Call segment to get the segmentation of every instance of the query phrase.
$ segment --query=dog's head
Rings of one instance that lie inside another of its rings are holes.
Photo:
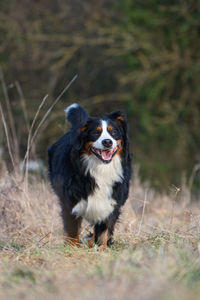
[[[75,154],[79,153],[79,155],[82,153],[86,154],[89,156],[94,156],[98,158],[101,162],[106,164],[110,163],[115,155],[125,156],[128,151],[127,123],[125,114],[121,111],[115,111],[109,114],[102,118],[94,118],[90,117],[87,113],[81,106],[77,104],[73,104],[66,109],[67,119],[71,122],[72,126],[72,131],[74,135],[74,140],[71,152],[72,159],[75,159]]]

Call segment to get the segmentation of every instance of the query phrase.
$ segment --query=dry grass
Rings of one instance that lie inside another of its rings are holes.
[[[115,236],[116,243],[104,252],[99,251],[98,248],[88,249],[87,245],[83,245],[79,248],[64,246],[62,242],[62,224],[59,214],[59,208],[56,197],[53,193],[48,183],[35,178],[30,178],[30,186],[28,192],[24,192],[24,185],[19,178],[13,177],[4,171],[1,175],[0,186],[0,299],[91,299],[174,299],[198,299],[200,295],[200,250],[199,235],[200,207],[198,203],[192,204],[186,204],[189,193],[185,187],[179,191],[176,187],[172,187],[170,195],[158,196],[151,190],[141,184],[136,176],[130,192],[130,197],[124,209],[120,222],[117,226]],[[85,222],[83,230],[83,236],[90,228]]]

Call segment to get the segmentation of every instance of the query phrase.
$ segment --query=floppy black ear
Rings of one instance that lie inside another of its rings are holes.
[[[113,121],[122,129],[124,134],[127,135],[128,124],[127,123],[127,118],[124,112],[119,110],[115,110],[117,111],[114,111],[108,114],[107,117],[111,119]]]
[[[119,127],[122,134],[123,140],[123,147],[125,156],[126,158],[129,154],[129,147],[128,130],[128,126],[126,114],[123,111],[117,110],[108,114],[107,117],[117,124]]]
[[[81,164],[80,163],[80,152],[83,147],[84,143],[85,130],[83,133],[81,130],[77,129],[77,130],[72,132],[73,136],[72,146],[70,150],[70,159],[73,166],[78,168],[79,169]]]
[[[126,124],[127,126],[127,118],[124,112],[119,110],[117,110],[112,112],[108,114],[107,113],[107,117],[111,119],[113,121],[118,122],[118,124],[124,126]]]
[[[80,128],[86,124],[89,118],[89,116],[85,109],[83,107],[76,103],[73,104],[66,108],[65,113],[66,111],[66,117],[68,121],[72,124],[72,128]]]

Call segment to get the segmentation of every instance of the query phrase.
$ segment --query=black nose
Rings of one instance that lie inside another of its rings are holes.
[[[102,142],[103,146],[105,146],[107,148],[111,148],[113,144],[112,140],[108,139],[104,139]]]

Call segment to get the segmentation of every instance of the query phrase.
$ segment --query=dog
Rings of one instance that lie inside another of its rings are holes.
[[[128,128],[127,119],[124,113],[119,110],[109,113],[102,118],[91,117],[81,105],[74,103],[65,110],[67,120],[72,124],[69,132],[64,135],[48,148],[49,168],[49,175],[52,186],[60,201],[63,221],[66,234],[66,241],[74,245],[78,245],[80,241],[79,239],[82,219],[85,218],[90,224],[94,226],[94,231],[88,243],[91,248],[96,243],[104,249],[112,244],[113,240],[113,234],[115,225],[120,215],[120,211],[128,197],[131,174],[131,156],[129,150]]]

